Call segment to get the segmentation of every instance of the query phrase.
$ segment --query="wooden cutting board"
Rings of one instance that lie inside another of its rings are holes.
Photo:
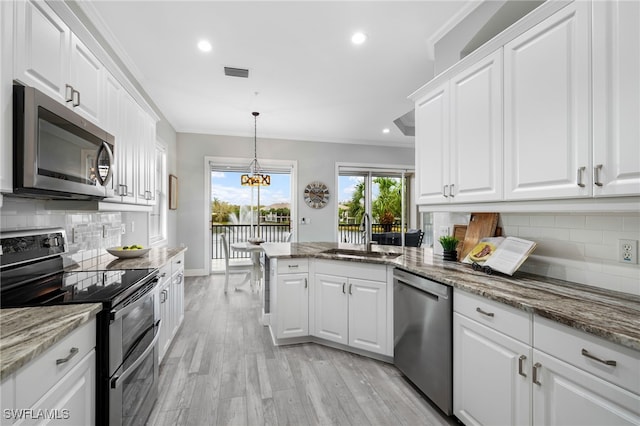
[[[476,246],[480,239],[493,236],[495,235],[499,217],[499,213],[471,213],[469,224],[467,227],[461,253],[460,254],[459,260],[463,260],[472,249]]]

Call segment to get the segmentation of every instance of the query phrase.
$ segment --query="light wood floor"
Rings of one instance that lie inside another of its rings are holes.
[[[160,368],[160,387],[159,398],[148,421],[148,425],[370,425],[446,425],[455,423],[452,419],[446,418],[408,383],[394,366],[356,355],[311,343],[274,348],[267,328],[259,323],[260,295],[247,289],[223,295],[223,275],[212,275],[208,277],[186,278],[185,283],[185,319]]]

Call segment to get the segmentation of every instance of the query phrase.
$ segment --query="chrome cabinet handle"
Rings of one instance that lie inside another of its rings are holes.
[[[120,184],[118,186],[118,196],[126,196],[127,194],[127,189],[126,185]]]
[[[482,309],[479,307],[477,307],[476,310],[479,313],[489,317],[493,317],[496,315],[492,312],[487,312]]]
[[[524,363],[524,361],[528,358],[524,355],[521,355],[518,360],[518,374],[526,378],[527,376],[525,372],[524,374],[524,367],[523,369]]]
[[[453,198],[455,197],[454,192],[454,188],[455,184],[450,184],[449,189],[449,195],[452,199]]]
[[[583,181],[583,174],[586,169],[586,167],[584,166],[577,168],[577,185],[580,187],[585,187],[585,185]]]
[[[609,366],[617,366],[617,362],[614,360],[605,360],[589,353],[584,347],[581,351],[581,354],[586,357]]]
[[[56,360],[56,365],[64,364],[65,363],[72,359],[79,351],[79,349],[75,347],[72,347],[69,352],[69,354],[67,357],[59,359]]]
[[[79,106],[80,104],[80,92],[76,91],[78,90],[73,89],[72,98],[73,100],[73,95],[77,95],[77,101],[74,100],[72,103],[72,106],[75,107]]]
[[[164,272],[160,275],[160,278],[162,278],[166,277],[167,274]]]
[[[67,84],[65,86],[65,100],[68,104],[68,102],[73,102],[73,96],[75,91],[73,87],[71,85]]]
[[[535,363],[533,367],[533,375],[532,382],[537,385],[541,385],[541,383],[538,378],[538,370],[543,366],[539,363]]]
[[[305,285],[304,286],[305,289],[308,288],[308,281],[306,277],[304,280]]]
[[[443,188],[443,196],[446,198],[448,198],[447,191],[449,187],[449,185],[444,185]]]
[[[604,185],[603,184],[600,180],[600,171],[602,170],[603,166],[602,164],[599,164],[594,167],[594,184],[597,186],[601,187]]]
[[[352,292],[352,288],[353,284],[351,282],[349,285],[349,290],[348,288],[349,295],[350,295],[354,294]]]
[[[300,266],[297,264],[293,265],[288,265],[288,268],[297,268]]]
[[[345,289],[346,283],[343,282],[342,286],[342,290],[343,294],[346,294]]]

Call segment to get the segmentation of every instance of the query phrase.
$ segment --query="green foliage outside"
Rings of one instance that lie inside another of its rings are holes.
[[[384,219],[392,217],[395,218],[400,218],[402,210],[401,203],[401,182],[397,179],[385,177],[376,177],[372,181],[378,185],[379,191],[377,198],[372,201],[373,221],[379,223],[389,223]],[[356,223],[360,223],[364,212],[364,182],[357,184],[353,193],[352,198],[347,204],[349,217],[355,218]]]

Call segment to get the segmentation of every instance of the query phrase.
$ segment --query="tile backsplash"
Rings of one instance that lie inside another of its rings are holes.
[[[519,237],[537,242],[537,247],[533,254],[525,261],[520,270],[540,275],[633,294],[640,295],[640,264],[626,264],[618,262],[618,240],[623,239],[640,240],[640,213],[611,213],[501,213],[499,224],[503,229],[503,235]],[[468,224],[469,214],[463,213],[434,213],[434,231],[448,229],[454,224]],[[433,251],[437,252],[439,244],[435,242]]]
[[[60,227],[66,229],[69,254],[66,259],[67,263],[91,260],[104,253],[106,248],[121,245],[121,212],[71,211],[47,210],[45,205],[46,201],[8,197],[4,197],[3,203],[0,209],[0,231],[9,231],[25,229]]]

